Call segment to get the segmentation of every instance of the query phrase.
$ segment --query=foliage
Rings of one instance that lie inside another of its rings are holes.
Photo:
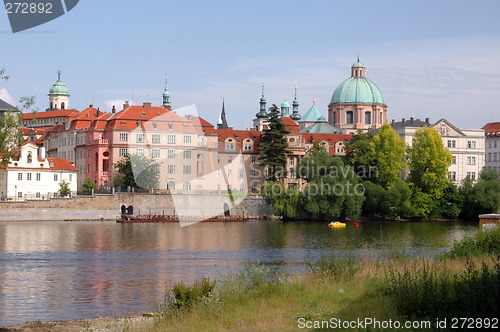
[[[430,213],[430,217],[436,218],[457,219],[461,213],[463,204],[463,199],[458,190],[457,186],[450,181],[443,191],[443,194],[439,200],[435,201],[431,212]]]
[[[404,158],[406,149],[404,141],[401,141],[398,135],[390,125],[386,123],[379,130],[378,134],[374,136],[369,144],[370,154],[372,156],[374,165],[378,168],[378,178],[373,180],[381,184],[386,188],[390,188],[400,177],[406,165]]]
[[[69,184],[66,180],[62,180],[59,184],[58,195],[59,197],[63,197],[68,196],[71,192],[70,187],[69,189]]]
[[[22,141],[22,137],[18,129],[20,122],[20,118],[17,112],[6,112],[0,116],[0,167],[5,166],[17,155],[17,151],[12,151],[20,145]]]
[[[352,278],[355,274],[359,267],[357,257],[351,254],[347,254],[338,256],[331,252],[327,253],[323,252],[318,260],[312,261],[306,260],[305,264],[308,272],[313,274],[338,280],[345,278]]]
[[[97,188],[97,184],[92,178],[86,177],[84,180],[82,187],[82,191],[85,192],[92,192],[92,190],[96,190]]]
[[[11,77],[5,74],[6,72],[5,68],[0,68],[0,78],[1,80],[5,80],[5,81],[9,79]]]
[[[127,155],[122,157],[114,166],[123,178],[123,186],[130,186],[136,188],[147,188],[149,189],[158,188],[159,183],[160,171],[159,164],[153,159],[138,155]]]
[[[331,156],[325,151],[321,151],[315,155],[310,155],[306,156],[300,161],[298,169],[299,176],[309,182],[302,195],[302,205],[305,212],[310,215],[316,217],[346,217],[355,218],[360,215],[362,206],[364,199],[364,188],[351,167],[345,165],[340,157]]]
[[[264,198],[267,204],[272,205],[274,215],[284,217],[294,217],[297,215],[299,204],[299,191],[294,189],[286,189],[283,183],[279,182],[273,182],[267,181],[261,188],[261,194]]]
[[[173,300],[171,304],[173,307],[178,308],[190,307],[195,303],[199,301],[204,297],[208,296],[212,293],[215,286],[216,282],[210,282],[208,278],[204,278],[200,281],[196,281],[192,286],[186,285],[183,282],[175,283],[172,289]]]
[[[313,145],[311,148],[307,153],[307,155],[315,155],[322,151],[325,151],[325,142],[316,140],[317,141],[313,141]]]
[[[451,250],[443,255],[445,257],[450,258],[467,257],[483,255],[500,254],[500,227],[496,226],[491,229],[482,229],[473,237],[466,237],[462,240],[458,242],[455,242]]]
[[[463,197],[464,200],[462,212],[462,217],[466,219],[477,219],[479,214],[494,213],[498,213],[500,206],[500,180],[496,171],[484,169],[480,174],[478,182],[474,185],[471,179],[467,178],[464,181],[460,193]]]
[[[394,219],[399,216],[403,217],[408,215],[408,211],[411,211],[412,207],[411,197],[412,195],[412,191],[407,183],[400,179],[397,179],[393,184],[390,189],[385,189],[382,185],[366,181],[364,183],[366,190],[365,194],[366,198],[363,208],[365,214],[391,218]]]
[[[113,182],[113,186],[116,187],[124,187],[125,185],[125,183],[123,175],[119,173],[117,173],[114,175]]]
[[[287,151],[288,143],[285,135],[289,133],[286,129],[284,124],[280,118],[280,113],[277,106],[273,104],[268,113],[268,127],[261,136],[260,139],[259,150],[263,156],[259,157],[261,161],[260,166],[267,166],[269,170],[268,175],[268,179],[271,181],[276,181],[277,176],[286,176],[286,154],[291,152]]]
[[[446,177],[448,168],[451,164],[453,159],[450,151],[444,147],[441,137],[435,128],[426,128],[417,129],[414,137],[413,146],[408,149],[408,155],[410,170],[410,180],[424,193],[430,195],[432,199],[440,199],[444,191],[448,186],[449,181]]]
[[[347,164],[353,167],[356,173],[361,177],[365,179],[369,177],[368,175],[368,171],[370,168],[375,166],[374,157],[371,151],[370,144],[373,139],[373,133],[364,133],[360,130],[357,134],[354,134],[347,144],[346,147],[346,154],[345,159]]]

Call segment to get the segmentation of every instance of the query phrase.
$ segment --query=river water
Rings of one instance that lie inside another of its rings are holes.
[[[330,250],[341,253],[347,251],[360,255],[386,255],[393,250],[402,250],[420,256],[431,256],[450,248],[454,241],[477,232],[478,223],[448,222],[360,222],[357,229],[351,223],[344,229],[330,229],[326,223],[295,222],[291,223],[256,221],[241,223],[200,223],[184,228],[177,223],[143,224],[117,224],[113,222],[48,222],[0,222],[0,325],[8,325],[37,320],[46,321],[80,319],[107,316],[139,315],[152,311],[156,302],[162,298],[166,284],[177,281],[192,282],[204,276],[213,278],[222,277],[230,271],[236,271],[247,263],[259,263],[284,271],[305,271],[304,262]]]

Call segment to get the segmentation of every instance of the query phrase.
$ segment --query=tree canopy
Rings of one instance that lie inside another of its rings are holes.
[[[142,188],[155,189],[159,187],[160,168],[158,163],[153,159],[134,154],[135,155],[127,155],[122,157],[114,166],[123,178],[123,182],[124,186],[130,186],[136,188]]]

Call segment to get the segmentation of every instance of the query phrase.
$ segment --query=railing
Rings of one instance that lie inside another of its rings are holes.
[[[93,140],[89,142],[89,145],[108,145],[110,144],[110,140],[108,139],[100,139],[96,140]]]

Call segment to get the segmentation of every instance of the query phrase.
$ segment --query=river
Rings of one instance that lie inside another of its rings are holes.
[[[117,224],[113,222],[48,222],[0,222],[0,325],[9,325],[36,320],[47,321],[81,319],[109,316],[133,316],[152,311],[156,302],[162,298],[166,285],[176,281],[192,282],[204,276],[215,278],[222,277],[230,271],[236,271],[247,263],[269,265],[272,269],[293,272],[305,272],[304,260],[320,256],[322,252],[332,250],[339,253],[348,251],[361,256],[386,255],[393,250],[430,257],[451,247],[454,241],[477,232],[477,223],[449,222],[360,222],[358,229],[351,223],[344,229],[331,229],[324,223],[299,222],[289,223],[258,221],[239,223],[200,223],[184,228],[177,223],[143,224]]]

